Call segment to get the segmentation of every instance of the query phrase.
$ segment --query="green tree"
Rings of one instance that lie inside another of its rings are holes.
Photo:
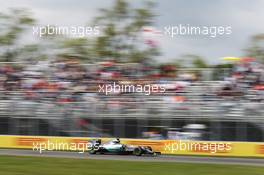
[[[245,50],[246,52],[246,56],[255,58],[262,63],[264,63],[264,34],[259,34],[252,36],[252,38],[251,38],[249,47]]]
[[[197,55],[191,54],[184,54],[186,55],[182,55],[179,59],[178,58],[175,62],[176,65],[178,65],[178,67],[186,67],[201,68],[205,68],[209,67],[208,65],[202,57]]]
[[[94,43],[94,51],[96,56],[102,60],[109,59],[115,60],[119,62],[138,62],[147,61],[151,59],[159,54],[158,48],[146,46],[142,41],[142,37],[140,35],[143,27],[152,25],[154,20],[155,15],[152,11],[155,3],[148,1],[140,8],[134,8],[125,0],[116,0],[114,6],[108,9],[100,9],[100,15],[95,19],[94,24],[100,26],[104,26],[101,29],[101,33],[99,37],[97,37]]]
[[[0,13],[0,20],[1,26],[0,38],[1,56],[4,60],[5,61],[12,61],[18,55],[21,50],[22,52],[22,48],[18,49],[17,41],[23,32],[25,30],[34,23],[34,20],[31,16],[31,14],[28,10],[24,9],[12,9],[7,13]]]
[[[93,51],[91,47],[91,42],[85,38],[67,38],[63,40],[61,44],[61,49],[62,47],[63,51],[61,54],[62,56],[67,57],[73,57],[85,62],[92,62],[97,60],[92,56]],[[93,58],[95,59],[92,59]]]
[[[192,61],[192,65],[196,68],[207,68],[208,66],[206,62],[201,58],[199,57],[195,57]]]

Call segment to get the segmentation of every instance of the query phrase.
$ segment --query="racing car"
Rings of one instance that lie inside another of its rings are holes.
[[[128,155],[134,155],[138,156],[147,155],[160,155],[160,152],[154,152],[150,146],[137,146],[121,144],[120,139],[117,138],[117,139],[112,140],[103,144],[102,145],[101,139],[92,140],[88,143],[90,143],[89,153],[92,154],[98,154],[96,153],[103,154],[109,154]]]

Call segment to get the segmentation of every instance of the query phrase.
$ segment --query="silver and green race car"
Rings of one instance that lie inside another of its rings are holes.
[[[91,140],[90,143],[89,153],[92,154],[98,154],[96,153],[103,154],[109,154],[128,155],[134,155],[138,156],[145,155],[160,155],[160,152],[154,152],[150,146],[137,146],[121,144],[120,139],[115,139],[105,143],[102,143],[100,139],[96,139],[98,140]]]

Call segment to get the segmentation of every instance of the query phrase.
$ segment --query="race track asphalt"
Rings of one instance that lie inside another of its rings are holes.
[[[264,159],[258,158],[237,158],[217,157],[212,157],[190,156],[171,156],[167,155],[153,156],[144,156],[138,157],[138,156],[116,155],[91,155],[87,153],[70,152],[54,151],[45,151],[40,154],[39,152],[31,150],[27,150],[5,149],[0,149],[0,155],[19,156],[26,156],[49,157],[58,157],[65,158],[86,159],[109,160],[122,160],[133,161],[156,162],[166,162],[189,163],[212,164],[219,164],[240,165],[263,166],[264,166]]]

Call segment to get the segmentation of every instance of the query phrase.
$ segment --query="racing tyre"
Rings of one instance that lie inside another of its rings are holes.
[[[134,149],[133,154],[137,156],[141,156],[143,152],[141,148],[139,147],[138,147]]]
[[[91,154],[96,154],[96,150],[92,150],[88,153]]]

